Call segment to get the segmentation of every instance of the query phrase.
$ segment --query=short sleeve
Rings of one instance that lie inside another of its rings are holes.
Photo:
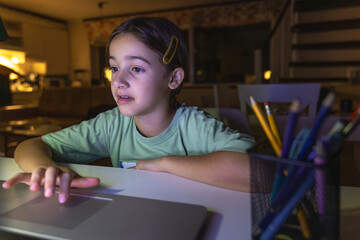
[[[254,138],[248,135],[243,133],[239,133],[239,132],[228,127],[223,123],[219,121],[214,121],[212,125],[209,129],[207,141],[208,146],[213,149],[209,149],[210,152],[219,151],[228,151],[245,152],[254,146],[255,142]]]
[[[42,140],[51,148],[55,162],[56,161],[78,163],[87,163],[103,157],[109,157],[109,150],[108,136],[109,132],[108,123],[106,120],[106,114],[99,114],[96,118],[86,121],[81,122],[80,124],[69,127],[53,133],[42,136]]]

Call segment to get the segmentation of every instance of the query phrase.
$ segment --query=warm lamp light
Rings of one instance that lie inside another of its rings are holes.
[[[21,74],[23,74],[23,69],[17,64],[21,64],[25,63],[25,52],[17,51],[14,50],[0,49],[0,64],[5,66]]]
[[[18,58],[16,57],[12,57],[11,60],[14,64],[18,64],[20,62]]]
[[[15,71],[19,71],[19,68],[14,64],[7,58],[0,55],[0,65],[3,65],[9,68],[14,70]]]
[[[112,72],[112,70],[107,68],[107,69],[104,70],[105,74],[105,78],[110,82],[111,82]]]
[[[264,78],[265,80],[269,80],[271,77],[272,72],[269,70],[268,70],[264,72]]]
[[[20,76],[15,73],[10,73],[9,76],[10,81],[11,80],[15,80],[19,78],[19,77]]]

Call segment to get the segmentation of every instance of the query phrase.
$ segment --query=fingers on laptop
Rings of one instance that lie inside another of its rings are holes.
[[[58,176],[59,172],[59,169],[54,167],[49,167],[45,170],[45,174],[41,174],[44,178],[44,196],[48,198],[54,195],[56,184],[56,180]],[[37,183],[40,183],[40,181],[37,181]],[[32,173],[35,174],[35,171]]]
[[[72,174],[69,172],[62,172],[60,175],[60,181],[59,192],[58,201],[61,203],[65,203],[67,200],[69,195],[71,180],[72,182]]]
[[[97,186],[100,182],[100,178],[90,177],[82,177],[73,171],[67,168],[62,168],[52,167],[44,168],[40,167],[35,169],[32,173],[19,173],[14,176],[2,184],[2,187],[7,189],[18,183],[22,182],[28,184],[31,191],[36,191],[41,190],[41,186],[44,186],[44,196],[48,198],[53,196],[55,192],[56,186],[59,186],[59,195],[58,199],[60,203],[65,203],[67,200],[69,195],[70,187],[89,188]]]
[[[19,173],[17,174],[2,184],[2,187],[7,189],[12,187],[14,185],[21,182],[28,183],[29,183],[31,177],[31,173]]]
[[[72,181],[71,183],[71,187],[80,188],[90,188],[95,187],[100,184],[100,179],[95,177],[82,177],[78,175],[76,175]]]
[[[43,168],[37,168],[31,173],[30,186],[30,190],[32,191],[36,191],[40,190],[40,186],[41,187],[45,172],[45,169]]]
[[[68,195],[69,190],[71,181],[74,174],[67,169],[61,169],[54,167],[50,167],[46,168],[38,168],[34,169],[32,173],[19,173],[14,176],[3,183],[2,188],[10,188],[16,184],[21,182],[28,184],[31,191],[36,191],[40,190],[42,185],[44,185],[44,197],[50,197],[54,195],[56,186],[59,185],[61,192]]]

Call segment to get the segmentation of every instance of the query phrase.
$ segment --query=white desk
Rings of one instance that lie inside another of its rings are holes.
[[[70,164],[70,167],[83,176],[95,176],[101,178],[101,186],[92,189],[92,191],[130,196],[147,198],[202,205],[207,207],[208,211],[212,212],[210,221],[207,222],[206,230],[202,239],[217,239],[221,240],[234,239],[251,239],[251,207],[250,194],[210,186],[185,179],[170,174],[162,173],[157,173],[145,171],[131,170],[84,165]],[[356,239],[360,237],[360,230],[357,225],[360,221],[360,188],[346,187],[341,187],[341,212],[340,239]],[[15,163],[13,159],[7,158],[0,158],[0,180],[6,180],[21,170]]]
[[[204,239],[250,239],[251,220],[250,198],[250,194],[219,188],[181,178],[167,173],[154,173],[154,172],[94,166],[71,164],[70,167],[83,176],[92,176],[101,178],[101,186],[90,190],[99,192],[146,198],[186,203],[202,205],[206,207],[212,213],[210,222],[207,222],[206,232],[204,234]],[[6,180],[21,170],[16,164],[13,159],[7,158],[0,158],[0,180]]]

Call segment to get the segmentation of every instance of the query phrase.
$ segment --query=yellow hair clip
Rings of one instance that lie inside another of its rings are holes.
[[[169,64],[171,62],[175,55],[178,45],[178,38],[174,36],[172,36],[171,41],[167,50],[162,59],[165,64]]]

